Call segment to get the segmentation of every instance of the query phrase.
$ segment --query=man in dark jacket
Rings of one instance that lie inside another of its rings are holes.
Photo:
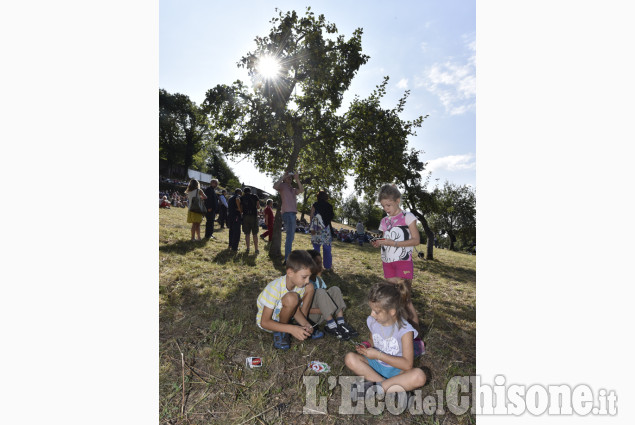
[[[228,199],[227,223],[229,230],[229,244],[228,249],[237,252],[241,234],[240,229],[242,221],[242,208],[240,200],[242,193],[242,189],[236,189],[233,196]]]
[[[218,185],[218,179],[212,179],[209,187],[204,190],[204,192],[207,197],[205,201],[205,205],[207,209],[206,217],[205,238],[215,239],[215,236],[213,235],[214,227],[214,222],[216,213],[218,209],[218,198],[215,190]]]
[[[245,234],[246,252],[249,253],[250,247],[250,237],[253,238],[255,254],[259,254],[258,245],[258,221],[259,199],[256,195],[251,193],[251,188],[245,187],[243,195],[240,200],[243,214],[243,231]]]

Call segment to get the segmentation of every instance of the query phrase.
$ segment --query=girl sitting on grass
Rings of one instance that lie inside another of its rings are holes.
[[[385,281],[373,285],[368,297],[371,314],[367,319],[367,325],[370,331],[370,343],[356,346],[356,353],[350,352],[345,356],[345,364],[354,373],[365,378],[363,390],[364,394],[371,386],[375,386],[375,390],[378,395],[393,392],[409,391],[423,386],[426,382],[426,375],[421,368],[413,367],[414,357],[413,341],[418,333],[407,320],[408,315],[405,302],[408,292],[403,282],[395,284]],[[362,389],[353,386],[352,398],[356,400],[363,397]]]

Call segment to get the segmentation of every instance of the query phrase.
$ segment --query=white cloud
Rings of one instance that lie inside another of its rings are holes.
[[[445,108],[446,112],[452,115],[459,115],[475,109],[476,91],[475,48],[475,40],[466,38],[466,47],[469,53],[465,59],[461,61],[453,59],[449,59],[444,62],[436,63],[424,70],[424,75],[415,79],[415,87],[423,87],[430,92],[437,96]]]
[[[422,51],[425,52],[428,50],[428,43],[426,42],[421,42],[420,46]]]
[[[404,78],[403,78],[397,83],[397,87],[401,89],[407,89],[408,87],[408,79]]]
[[[464,155],[453,155],[439,158],[427,161],[426,171],[432,172],[445,170],[448,171],[454,171],[473,170],[476,166],[475,159],[473,154],[466,154]]]

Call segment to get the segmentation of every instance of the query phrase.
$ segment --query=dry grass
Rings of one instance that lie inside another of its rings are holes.
[[[282,264],[270,260],[260,239],[260,256],[244,254],[244,236],[238,254],[227,252],[228,229],[214,232],[218,240],[191,242],[185,209],[160,210],[159,252],[160,330],[160,423],[178,424],[193,423],[249,423],[272,424],[301,423],[428,423],[467,424],[476,422],[470,413],[456,417],[447,410],[442,416],[412,416],[408,411],[397,417],[387,412],[381,415],[338,415],[341,400],[340,387],[329,388],[327,377],[321,375],[317,393],[328,397],[328,415],[306,415],[302,413],[306,391],[301,377],[314,373],[305,369],[310,360],[320,360],[331,365],[330,376],[352,375],[343,362],[345,353],[352,350],[352,344],[329,338],[299,342],[294,340],[290,350],[282,353],[272,347],[272,336],[255,326],[256,298],[266,283],[285,273]],[[476,257],[437,249],[434,262],[415,259],[414,302],[424,325],[423,336],[428,352],[416,361],[432,370],[432,380],[423,389],[423,397],[444,389],[448,380],[455,375],[467,376],[475,374],[475,269]],[[365,320],[369,312],[365,299],[370,284],[383,276],[379,251],[370,246],[333,242],[334,272],[325,276],[326,284],[340,286],[348,306],[346,317],[362,334],[366,336]],[[296,234],[294,249],[311,249],[309,235]],[[262,356],[264,366],[259,369],[244,368],[247,356]]]

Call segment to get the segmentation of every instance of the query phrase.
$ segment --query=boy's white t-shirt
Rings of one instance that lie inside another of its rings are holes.
[[[258,310],[256,320],[257,325],[260,327],[262,315],[265,306],[273,310],[272,317],[273,321],[279,321],[279,316],[282,306],[282,297],[289,291],[286,286],[286,274],[269,283],[258,296],[257,301]],[[304,297],[305,291],[305,287],[295,287],[292,292],[295,292],[299,294],[301,298]]]

